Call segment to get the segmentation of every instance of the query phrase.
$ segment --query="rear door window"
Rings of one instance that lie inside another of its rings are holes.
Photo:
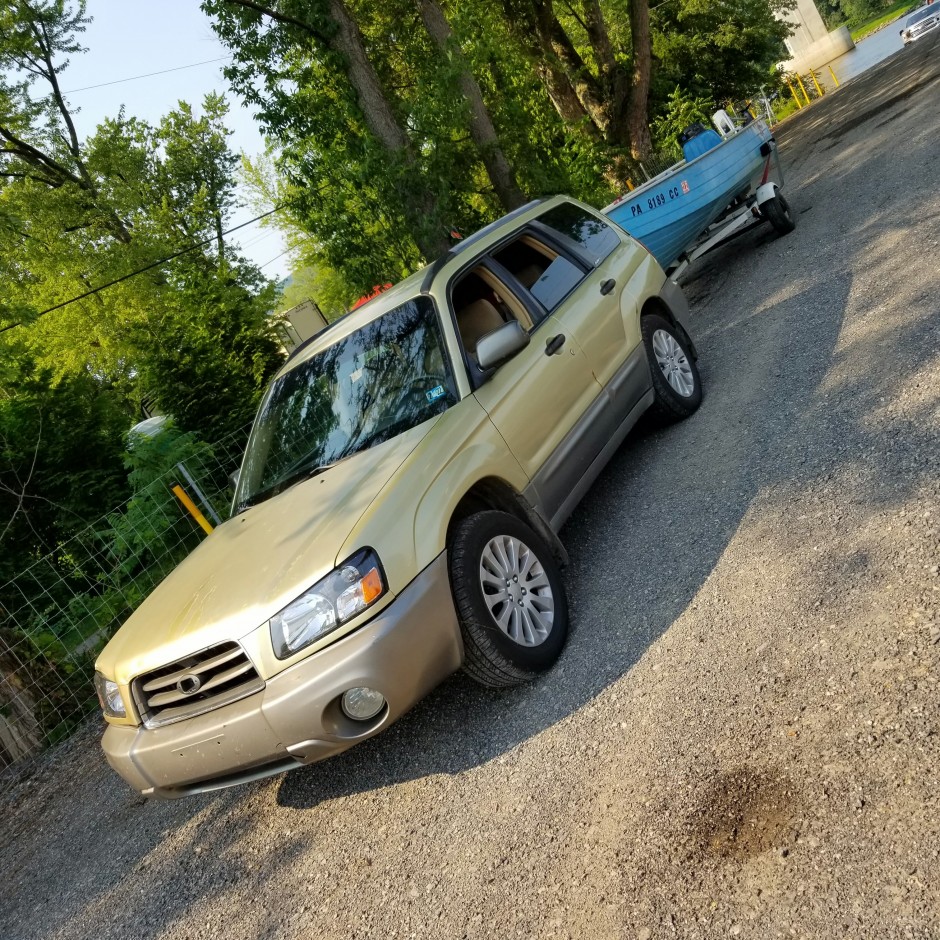
[[[586,256],[592,266],[596,267],[621,244],[619,236],[609,224],[573,204],[564,203],[557,206],[540,216],[538,221],[576,244]]]
[[[575,289],[585,276],[585,271],[571,260],[531,234],[526,233],[493,254],[493,259],[513,275],[517,281],[533,295],[548,312],[552,311]]]

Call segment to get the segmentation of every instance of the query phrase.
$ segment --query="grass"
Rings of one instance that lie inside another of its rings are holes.
[[[888,8],[881,16],[849,29],[853,40],[857,41],[876,31],[888,23],[900,17],[920,5],[919,2],[910,2],[910,0],[901,0]]]
[[[776,123],[780,123],[788,117],[800,109],[800,107],[794,99],[788,93],[781,106],[775,101],[773,109]]]

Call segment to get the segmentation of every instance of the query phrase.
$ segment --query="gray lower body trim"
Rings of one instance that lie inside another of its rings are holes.
[[[637,347],[535,476],[524,495],[557,532],[641,415],[653,401],[649,365],[643,344]]]
[[[625,438],[645,411],[654,403],[654,391],[650,388],[637,402],[571,491],[568,496],[550,520],[550,524],[557,532],[577,506]]]

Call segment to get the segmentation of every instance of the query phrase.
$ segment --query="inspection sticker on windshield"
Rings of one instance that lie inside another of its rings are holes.
[[[439,385],[426,392],[426,397],[429,402],[434,402],[445,395],[445,388],[441,385]]]

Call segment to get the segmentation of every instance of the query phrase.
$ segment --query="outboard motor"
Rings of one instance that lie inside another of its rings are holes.
[[[682,149],[686,161],[690,162],[722,143],[722,137],[715,131],[698,122],[687,127],[678,137],[678,141]]]
[[[727,136],[736,132],[736,125],[728,113],[723,109],[719,109],[712,117],[712,121],[716,129],[723,136]]]
[[[734,110],[739,116],[739,122],[742,127],[751,123],[756,119],[750,109],[751,101],[741,101],[734,104]]]

